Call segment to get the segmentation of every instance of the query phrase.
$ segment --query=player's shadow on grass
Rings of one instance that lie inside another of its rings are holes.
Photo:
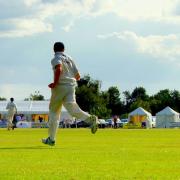
[[[10,150],[14,149],[19,150],[17,149],[22,150],[20,149],[24,150],[23,149],[29,150],[27,149],[32,150],[46,149],[62,149],[60,148],[48,146],[31,146],[29,147],[0,147],[0,151],[3,150]]]

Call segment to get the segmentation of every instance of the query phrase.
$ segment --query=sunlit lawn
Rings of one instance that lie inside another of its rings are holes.
[[[47,136],[47,129],[15,129],[15,131],[8,131],[5,129],[0,129],[0,179],[4,180],[9,179],[41,179],[45,179],[52,180],[56,179],[63,180],[95,179],[100,180],[111,180],[142,179],[146,180],[163,179],[175,180],[180,179],[180,130],[176,129],[169,129],[137,130],[107,129],[99,130],[96,135],[91,134],[89,129],[59,129],[57,139],[57,143],[55,147],[51,147],[41,144],[41,138]]]

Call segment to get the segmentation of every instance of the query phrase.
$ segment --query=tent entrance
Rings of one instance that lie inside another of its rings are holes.
[[[32,114],[32,121],[37,122],[48,122],[48,114]]]
[[[147,116],[145,115],[133,115],[135,116],[130,116],[130,123],[135,124],[139,123],[146,122]]]

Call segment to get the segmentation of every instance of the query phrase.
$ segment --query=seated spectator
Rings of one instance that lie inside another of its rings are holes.
[[[16,117],[17,122],[20,121],[21,121],[21,117],[22,116],[18,115]]]

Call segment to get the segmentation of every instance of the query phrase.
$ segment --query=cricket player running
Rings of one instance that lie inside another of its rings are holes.
[[[76,102],[75,92],[75,88],[77,84],[76,81],[80,79],[80,75],[76,66],[72,58],[65,54],[64,53],[65,47],[64,49],[64,44],[61,42],[56,42],[54,45],[54,49],[55,55],[51,62],[54,73],[54,82],[48,85],[51,90],[51,96],[49,108],[49,131],[48,129],[49,137],[46,139],[42,139],[42,143],[53,146],[55,143],[56,135],[59,124],[60,117],[62,105],[66,108],[69,113],[75,118],[84,120],[90,124],[91,126],[91,131],[94,135],[95,134],[97,130],[97,122],[98,120],[96,116],[92,115],[89,114],[81,110],[77,103]]]
[[[7,104],[6,109],[8,110],[7,117],[7,129],[10,130],[11,128],[14,129],[14,126],[12,122],[15,114],[17,113],[17,108],[15,103],[14,102],[14,98],[10,98],[10,102]]]

